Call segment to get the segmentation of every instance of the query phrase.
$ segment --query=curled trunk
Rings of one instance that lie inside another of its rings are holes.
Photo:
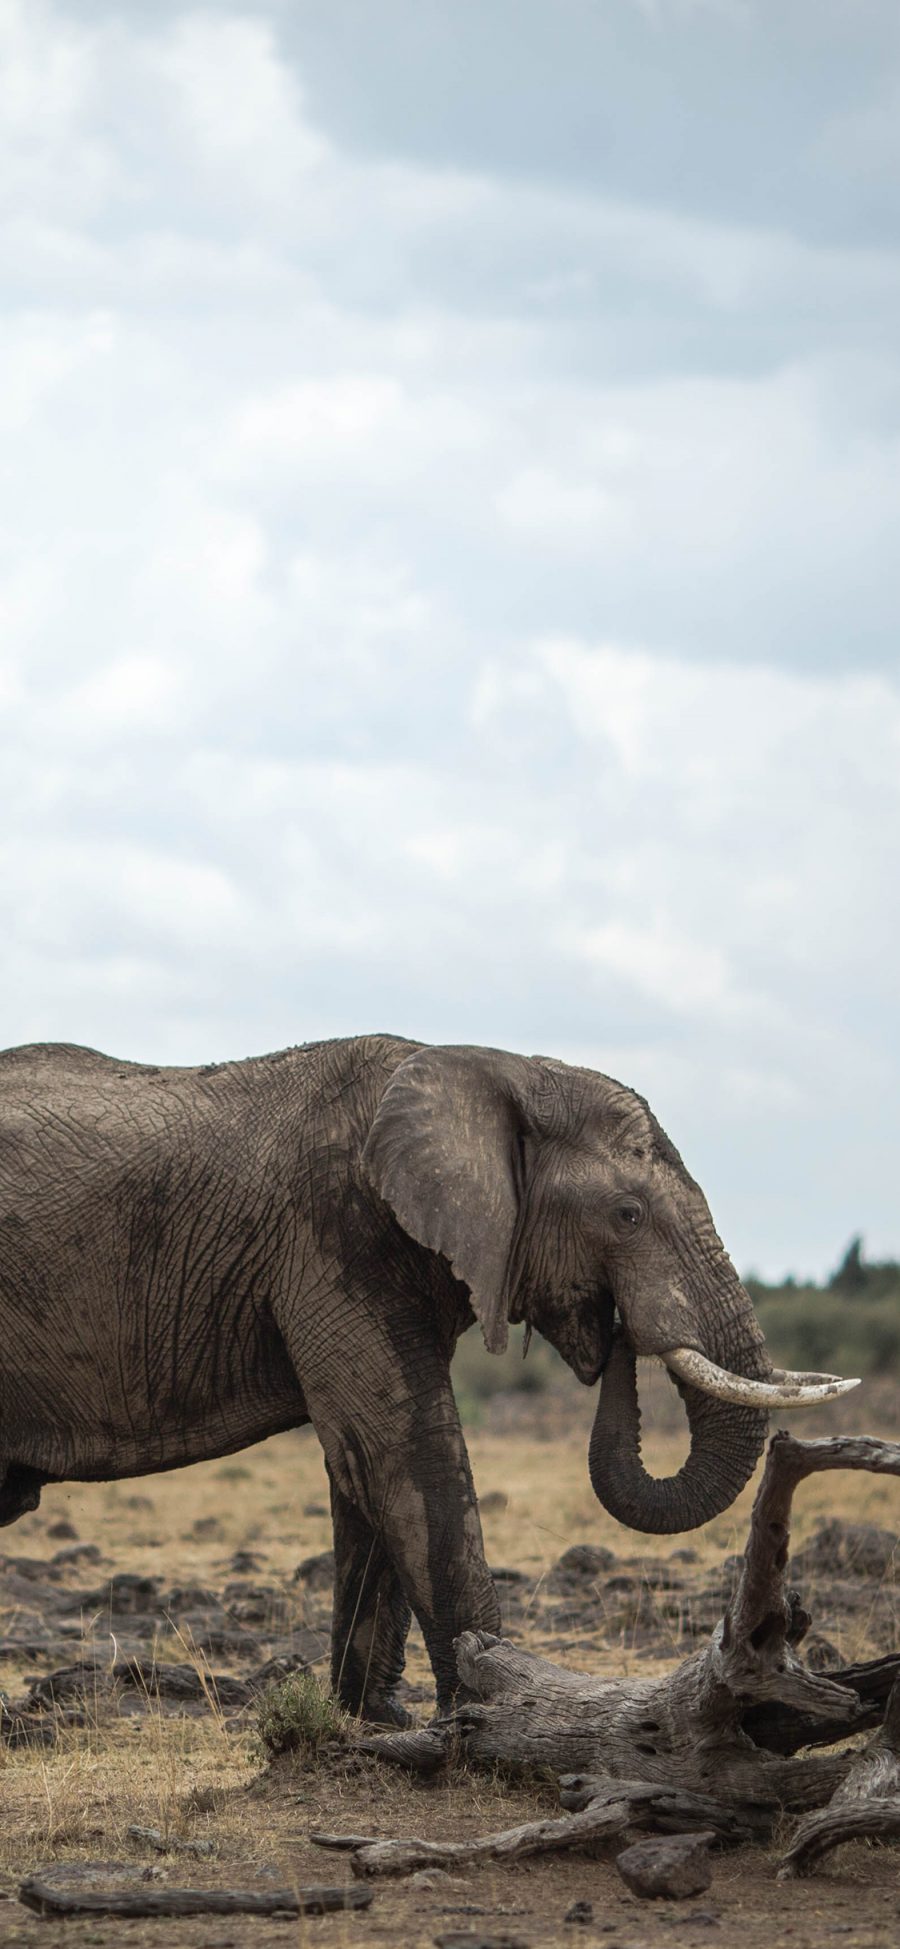
[[[635,1353],[621,1331],[616,1337],[603,1377],[589,1446],[589,1465],[592,1484],[599,1501],[615,1518],[631,1528],[648,1533],[674,1533],[701,1526],[729,1507],[749,1478],[765,1443],[768,1419],[766,1412],[717,1400],[686,1382],[675,1381],[686,1407],[691,1439],[690,1453],[680,1470],[670,1478],[656,1480],[647,1473],[641,1455]]]

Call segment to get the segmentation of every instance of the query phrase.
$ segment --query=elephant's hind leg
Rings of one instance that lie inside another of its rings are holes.
[[[332,1639],[332,1685],[343,1706],[355,1713],[380,1724],[403,1725],[408,1716],[393,1696],[402,1672],[411,1610],[383,1544],[367,1520],[338,1487],[329,1469],[335,1552],[335,1582]]]

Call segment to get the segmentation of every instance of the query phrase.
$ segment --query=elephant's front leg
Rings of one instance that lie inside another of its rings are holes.
[[[352,1712],[381,1724],[404,1725],[409,1717],[393,1696],[403,1670],[406,1640],[411,1616],[410,1606],[383,1541],[359,1509],[340,1490],[329,1467],[334,1535],[335,1577],[332,1635],[332,1688],[342,1704]]]
[[[446,1362],[417,1320],[410,1324],[400,1359],[378,1334],[354,1349],[355,1397],[350,1408],[344,1368],[336,1381],[330,1365],[313,1374],[309,1359],[301,1370],[309,1407],[333,1480],[343,1500],[362,1516],[382,1547],[421,1626],[435,1676],[441,1710],[460,1692],[452,1641],[465,1629],[500,1630],[499,1606],[485,1558],[475,1492]],[[392,1653],[380,1646],[390,1671]]]
[[[403,1436],[384,1451],[371,1451],[355,1429],[344,1451],[344,1462],[364,1493],[366,1513],[383,1542],[421,1627],[435,1677],[439,1710],[447,1710],[460,1691],[453,1640],[468,1628],[500,1631],[499,1603],[486,1562],[471,1471],[448,1374],[445,1388],[416,1409]]]

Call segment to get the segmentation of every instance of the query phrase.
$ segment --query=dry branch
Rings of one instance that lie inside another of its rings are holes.
[[[490,1860],[501,1861],[608,1840],[631,1830],[712,1831],[717,1838],[733,1841],[751,1838],[732,1811],[707,1797],[639,1782],[618,1781],[614,1783],[594,1783],[595,1790],[583,1811],[517,1825],[470,1841],[432,1842],[421,1840],[364,1840],[359,1837],[312,1833],[309,1840],[328,1848],[356,1847],[351,1864],[355,1875],[362,1877],[402,1876],[429,1867],[469,1866]]]
[[[372,1899],[372,1891],[352,1884],[342,1887],[286,1888],[264,1892],[237,1889],[155,1888],[108,1889],[72,1886],[74,1863],[61,1868],[51,1867],[28,1877],[20,1886],[18,1899],[41,1915],[115,1915],[127,1917],[187,1916],[209,1914],[317,1914],[368,1907]]]

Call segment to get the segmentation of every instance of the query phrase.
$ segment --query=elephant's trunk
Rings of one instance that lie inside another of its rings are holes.
[[[683,1531],[702,1525],[728,1508],[750,1477],[766,1438],[768,1419],[765,1409],[737,1405],[716,1398],[680,1378],[675,1381],[685,1403],[691,1438],[690,1453],[678,1473],[666,1479],[652,1479],[642,1463],[640,1448],[640,1414],[637,1395],[635,1352],[622,1332],[618,1332],[604,1372],[589,1447],[589,1465],[592,1484],[599,1501],[616,1519],[636,1530],[660,1534]]]

